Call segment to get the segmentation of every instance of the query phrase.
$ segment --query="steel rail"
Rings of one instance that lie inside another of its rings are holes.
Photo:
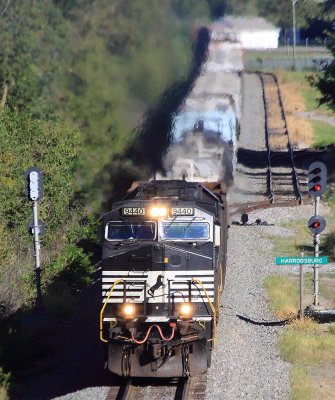
[[[206,388],[207,376],[205,374],[196,378],[192,377],[186,377],[172,378],[168,381],[164,378],[155,378],[151,381],[150,378],[129,378],[127,379],[121,378],[123,382],[116,386],[110,388],[105,399],[106,400],[126,400],[135,399],[143,397],[143,391],[150,390],[150,397],[154,400],[168,399],[175,400],[204,400],[206,395]]]
[[[284,124],[285,133],[287,137],[287,146],[290,156],[292,166],[293,182],[294,190],[298,199],[300,204],[303,204],[303,195],[300,186],[298,176],[295,165],[294,158],[294,153],[287,125],[286,115],[283,103],[282,98],[280,87],[277,76],[273,72],[253,71],[245,71],[251,73],[255,73],[258,75],[262,85],[263,100],[264,104],[265,116],[265,126],[266,142],[268,154],[268,179],[269,185],[270,201],[274,202],[274,197],[272,181],[272,175],[271,158],[274,156],[275,152],[271,151],[270,144],[269,136],[268,117],[268,102],[266,96],[265,89],[265,85],[263,76],[270,76],[273,80],[275,84],[277,89],[278,101],[281,112],[281,116],[283,120]]]
[[[259,74],[264,75],[270,76],[274,81],[276,85],[277,89],[278,98],[279,104],[281,111],[281,115],[284,122],[285,131],[287,138],[288,144],[287,146],[290,154],[290,158],[292,166],[292,171],[294,179],[294,187],[295,191],[300,203],[303,204],[303,195],[301,191],[295,165],[293,148],[291,143],[289,131],[288,129],[286,115],[283,103],[282,98],[279,82],[277,77],[274,73],[270,72],[259,72]]]
[[[285,123],[285,127],[287,135],[288,143],[292,165],[292,169],[294,176],[294,180],[296,188],[296,191],[300,200],[300,203],[303,204],[303,195],[300,188],[298,177],[296,170],[294,159],[294,154],[292,145],[290,139],[289,131],[288,129],[286,115],[282,99],[280,87],[277,76],[273,73],[267,73],[273,77],[276,83],[277,87],[279,102],[281,109],[283,119]]]
[[[191,383],[192,378],[190,377],[183,379],[183,385],[182,389],[181,400],[187,400],[189,397],[189,395]]]
[[[265,116],[265,130],[266,144],[268,156],[268,180],[269,194],[270,202],[274,204],[275,198],[273,191],[272,177],[271,160],[271,151],[269,138],[268,119],[268,109],[266,96],[265,91],[265,86],[263,77],[261,73],[257,72],[258,75],[260,79],[262,87],[262,91],[264,108]]]

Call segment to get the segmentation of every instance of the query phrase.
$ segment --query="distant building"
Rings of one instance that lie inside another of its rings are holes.
[[[212,39],[217,40],[224,38],[231,39],[233,38],[241,43],[245,49],[271,49],[278,48],[278,42],[280,30],[269,22],[263,18],[257,17],[242,17],[226,16],[216,22],[212,27]]]

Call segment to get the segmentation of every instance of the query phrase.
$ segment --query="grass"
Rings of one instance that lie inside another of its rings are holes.
[[[290,375],[292,393],[290,395],[291,400],[332,400],[335,389],[335,384],[332,373],[335,368],[335,323],[327,325],[320,325],[307,317],[302,320],[295,319],[285,329],[279,340],[279,345],[283,359],[292,364]],[[297,316],[299,309],[299,277],[296,273],[284,276],[280,275],[270,276],[265,280],[264,285],[269,295],[272,312],[279,318],[287,318]],[[296,256],[303,250],[305,256],[313,255],[313,243],[312,236],[307,227],[307,218],[284,223],[280,226],[295,230],[295,235],[287,237],[269,237],[273,244],[273,256],[283,255],[288,256]],[[330,213],[327,217],[327,233],[322,235],[320,250],[331,259],[335,259],[335,215]],[[321,304],[334,304],[335,274],[324,274],[320,273],[319,288]],[[314,289],[313,272],[304,273],[304,304],[312,302]]]
[[[283,52],[284,47],[282,47],[277,50],[256,51],[252,50],[247,50],[245,53],[245,61],[254,61],[262,59],[284,59],[293,57],[293,50],[291,45],[288,51],[286,46]],[[331,56],[331,53],[324,48],[313,48],[313,50],[309,49],[306,55],[305,46],[297,46],[296,58],[307,59],[305,58],[312,59],[318,57],[324,57]]]
[[[294,257],[298,256],[303,251],[305,257],[314,255],[313,237],[307,226],[308,217],[305,219],[299,219],[281,224],[282,227],[291,229],[295,231],[294,235],[288,237],[278,236],[266,236],[272,242],[273,246],[272,254],[276,257],[281,256]],[[321,235],[321,241],[320,250],[321,256],[327,256],[331,261],[335,261],[335,214],[331,213],[326,216],[327,226],[326,230]]]
[[[296,365],[303,366],[307,365],[312,366],[319,366],[323,364],[330,364],[335,363],[335,335],[330,335],[322,331],[321,326],[314,321],[308,318],[304,318],[303,320],[297,320],[290,325],[284,332],[280,340],[280,344],[281,352],[284,357],[285,361]]]
[[[311,400],[312,396],[315,391],[315,389],[309,380],[308,371],[306,367],[298,366],[293,366],[290,373],[291,387],[293,392],[291,395],[291,400]]]
[[[335,127],[326,122],[315,120],[311,120],[305,117],[297,117],[296,114],[303,112],[312,112],[321,116],[333,116],[334,114],[328,109],[327,105],[319,106],[319,100],[320,94],[317,89],[310,86],[307,80],[307,76],[312,74],[310,73],[295,71],[276,71],[279,80],[282,93],[283,101],[286,112],[289,131],[292,137],[292,141],[296,143],[302,143],[313,146],[320,145],[327,145],[335,143]]]
[[[313,146],[326,146],[335,143],[335,126],[333,126],[325,122],[321,121],[318,121],[314,120],[316,121],[311,121],[312,123],[313,128],[314,132],[314,138],[315,142],[314,142]]]
[[[267,236],[271,241],[273,245],[273,255],[277,257],[280,256],[297,256],[303,251],[305,256],[309,256],[313,255],[313,246],[312,248],[313,240],[311,234],[307,226],[307,219],[303,219],[299,220],[295,220],[288,223],[284,223],[280,226],[287,228],[294,229],[296,235],[288,236]]]
[[[280,338],[279,343],[281,354],[284,360],[292,364],[290,375],[291,386],[292,392],[290,396],[291,400],[328,399],[334,398],[325,396],[324,393],[333,393],[335,388],[334,381],[328,379],[327,372],[330,365],[333,369],[335,362],[335,323],[329,324],[328,329],[309,318],[305,318],[301,320],[296,319],[287,326]],[[299,283],[299,279],[297,275],[283,276],[276,275],[268,277],[265,281],[265,286],[268,292],[270,298],[272,311],[280,318],[289,317],[297,313],[299,308],[298,304],[299,292],[298,287]],[[313,274],[305,274],[305,280],[304,285],[305,291],[312,296],[313,286],[311,278]],[[320,287],[320,292],[327,293],[324,287]],[[319,384],[320,380],[323,382],[321,391]],[[326,276],[329,277],[335,278],[335,274]],[[320,284],[324,275],[320,275]],[[312,376],[314,373],[317,377]]]
[[[281,86],[287,83],[292,85],[295,91],[298,91],[302,97],[304,102],[304,111],[321,111],[325,112],[329,111],[326,105],[322,105],[321,107],[318,107],[318,100],[319,94],[318,90],[310,86],[307,80],[307,76],[312,74],[304,71],[281,71],[277,70],[276,73],[280,82]]]
[[[278,318],[286,318],[291,317],[297,314],[299,306],[299,291],[297,285],[293,282],[282,276],[276,276],[271,276],[266,279],[264,284],[267,291],[271,300],[271,309],[273,313],[277,315]]]

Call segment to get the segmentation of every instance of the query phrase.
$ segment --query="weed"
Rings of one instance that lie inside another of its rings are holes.
[[[5,373],[2,367],[0,367],[0,400],[7,400],[9,399],[8,394],[11,388],[11,372]]]
[[[271,307],[273,312],[280,318],[284,318],[291,317],[297,314],[299,307],[298,299],[299,297],[298,289],[294,282],[290,281],[284,277],[279,275],[277,276],[270,276],[265,280],[264,285],[268,292],[269,296],[271,300]]]
[[[307,325],[290,325],[287,330],[285,330],[280,340],[280,347],[285,360],[293,364],[304,365],[312,365],[316,366],[324,364],[330,364],[335,362],[335,336],[322,334],[319,327],[316,323],[311,324],[307,322]]]
[[[326,122],[315,120],[317,121],[312,121],[312,124],[314,132],[314,141],[313,146],[327,146],[335,143],[334,128],[335,127],[331,125]]]
[[[309,379],[307,367],[295,366],[291,368],[290,376],[291,386],[293,392],[290,397],[291,400],[308,400],[312,399],[313,391],[314,393],[314,388]]]
[[[335,260],[335,231],[331,231],[333,232],[328,233],[323,242],[324,251],[330,259]]]
[[[335,323],[331,324],[330,324],[328,328],[329,332],[334,335],[335,335]]]

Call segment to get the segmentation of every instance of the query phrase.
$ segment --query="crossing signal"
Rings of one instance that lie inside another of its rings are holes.
[[[317,234],[318,234],[324,230],[326,226],[326,222],[324,218],[321,216],[316,215],[316,216],[311,217],[308,222],[308,227],[312,233]]]
[[[310,195],[316,197],[321,197],[325,193],[327,184],[327,169],[325,164],[321,162],[317,161],[311,164],[308,171],[308,190]]]

